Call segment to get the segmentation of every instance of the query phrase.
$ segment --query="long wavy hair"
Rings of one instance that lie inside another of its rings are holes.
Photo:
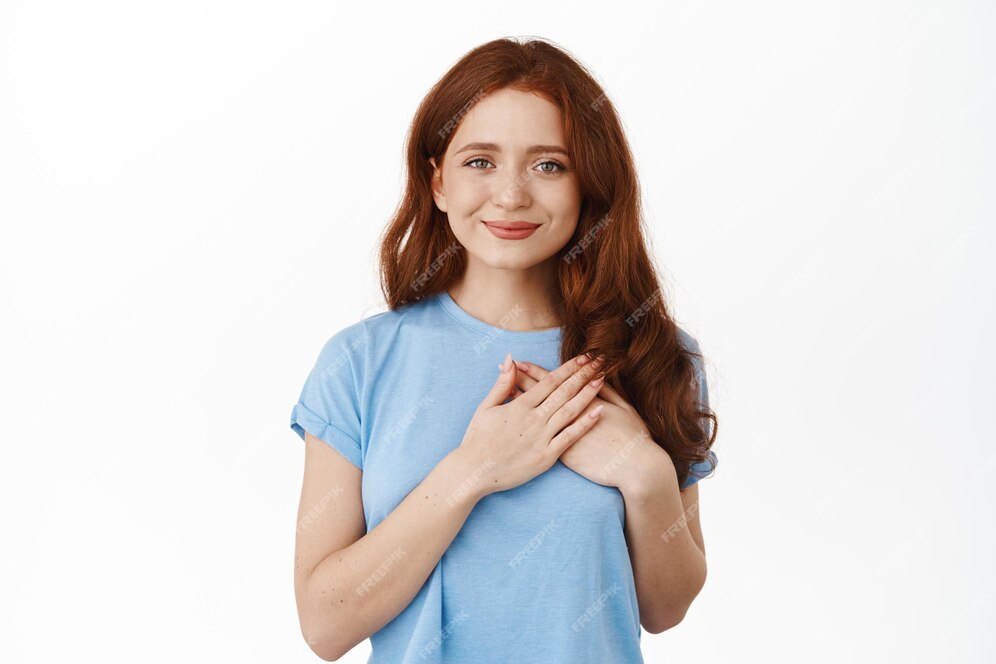
[[[428,92],[415,113],[406,142],[407,188],[380,240],[381,288],[391,311],[444,290],[461,278],[466,264],[465,250],[452,232],[445,213],[436,208],[431,192],[432,156],[439,165],[461,119],[478,100],[506,87],[541,94],[561,109],[569,151],[583,198],[575,234],[559,253],[556,301],[564,305],[561,363],[584,352],[605,355],[606,379],[637,411],[649,429],[653,440],[671,456],[681,486],[695,461],[717,462],[710,449],[717,435],[717,417],[700,399],[694,357],[703,360],[696,348],[685,348],[662,293],[658,275],[647,250],[638,183],[631,151],[614,106],[591,74],[567,52],[546,40],[501,38],[478,46],[464,55]]]

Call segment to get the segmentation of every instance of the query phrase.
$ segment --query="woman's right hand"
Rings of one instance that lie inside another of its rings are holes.
[[[517,487],[549,469],[566,449],[588,431],[597,421],[601,408],[593,409],[590,414],[577,418],[600,391],[604,379],[599,370],[602,364],[600,358],[589,363],[587,355],[580,355],[563,364],[511,401],[503,403],[516,389],[516,366],[508,355],[492,389],[478,407],[457,450],[474,474],[482,495]]]

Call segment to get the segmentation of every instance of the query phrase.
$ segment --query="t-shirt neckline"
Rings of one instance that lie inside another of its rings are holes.
[[[489,338],[515,342],[528,342],[539,343],[560,340],[563,328],[557,327],[531,331],[512,331],[503,329],[476,318],[461,308],[445,289],[437,294],[436,300],[444,310],[460,323],[474,331]]]

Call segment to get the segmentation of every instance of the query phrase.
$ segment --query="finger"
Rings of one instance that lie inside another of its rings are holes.
[[[516,364],[511,358],[511,353],[507,353],[504,362],[510,365],[510,369],[504,372],[500,371],[492,388],[482,401],[479,408],[487,408],[502,405],[515,389],[517,370]]]
[[[604,375],[587,383],[579,392],[556,411],[550,418],[548,424],[555,433],[566,427],[576,419],[584,419],[582,413],[596,397],[604,382]]]
[[[549,447],[552,453],[558,458],[562,455],[564,451],[591,429],[598,421],[604,405],[600,405],[577,419],[551,440]]]
[[[528,390],[547,373],[547,370],[540,366],[535,364],[517,360],[516,365],[519,371],[517,381],[518,387],[522,390]],[[628,402],[615,389],[605,382],[598,394],[598,397],[605,401],[621,407],[629,406]]]
[[[601,364],[597,359],[583,365],[558,385],[547,398],[542,401],[535,409],[538,414],[548,422],[567,403],[585,389],[588,384],[603,375],[601,371]],[[550,386],[551,377],[556,375],[557,370],[548,373],[530,389],[525,392],[522,398],[528,399],[533,394]],[[603,381],[599,381],[596,387],[600,387]],[[597,388],[592,394],[592,398],[597,392]]]
[[[512,399],[517,399],[521,397],[524,392],[523,390],[516,386]],[[519,375],[521,378],[521,373]]]
[[[521,361],[516,361],[516,365],[520,372],[520,378],[524,375],[533,378],[535,382],[539,380],[549,372],[541,366],[527,362]]]
[[[621,407],[628,407],[629,405],[627,401],[606,381],[603,385],[598,395],[602,399],[608,402]]]
[[[523,363],[517,361],[517,375],[516,388],[521,392],[525,392],[539,381],[535,378],[530,376],[522,367]]]
[[[531,388],[522,395],[521,400],[531,407],[536,408],[553,394],[566,381],[580,371],[586,372],[586,376],[592,374],[587,355],[582,354],[570,359],[551,372],[549,372]],[[566,399],[562,398],[563,392],[555,407],[559,407]],[[575,388],[581,387],[575,384]],[[583,378],[585,382],[589,379]]]

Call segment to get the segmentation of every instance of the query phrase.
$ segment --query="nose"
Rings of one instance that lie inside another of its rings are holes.
[[[529,181],[532,174],[526,170],[511,170],[503,177],[494,178],[495,188],[492,198],[494,204],[508,210],[528,206],[530,201],[528,190]]]

